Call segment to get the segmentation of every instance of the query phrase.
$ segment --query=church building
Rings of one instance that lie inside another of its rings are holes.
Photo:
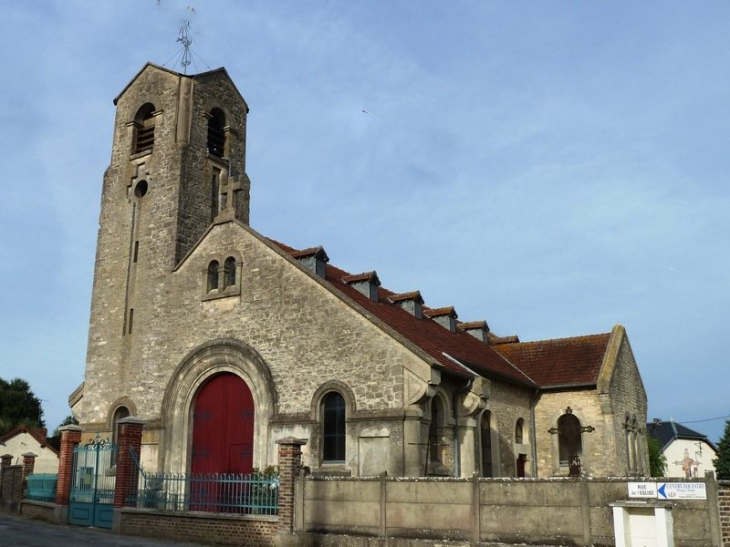
[[[132,415],[144,421],[141,463],[148,470],[191,473],[245,473],[277,463],[276,440],[291,436],[307,440],[302,461],[314,474],[368,476],[386,471],[391,476],[470,476],[476,472],[485,477],[638,476],[649,474],[645,432],[647,399],[624,327],[617,326],[602,334],[533,342],[493,335],[485,320],[461,322],[454,307],[428,307],[419,291],[396,293],[383,286],[376,272],[347,272],[333,265],[322,246],[296,250],[249,227],[250,184],[245,165],[248,105],[223,68],[190,76],[148,63],[117,96],[111,163],[104,176],[84,383],[69,398],[87,441],[97,435],[114,440],[119,419]]]

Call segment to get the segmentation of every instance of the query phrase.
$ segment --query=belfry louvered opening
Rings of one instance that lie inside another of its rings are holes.
[[[154,115],[155,107],[152,103],[145,103],[138,111],[135,117],[135,127],[136,131],[134,149],[135,154],[147,151],[152,149],[154,145],[155,119]]]

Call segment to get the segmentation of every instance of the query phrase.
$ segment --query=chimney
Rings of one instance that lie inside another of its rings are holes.
[[[418,319],[423,318],[423,310],[422,306],[424,302],[419,290],[407,293],[395,294],[391,296],[391,301],[410,313],[412,315]]]
[[[346,276],[341,279],[343,281],[368,298],[373,302],[378,302],[378,288],[380,285],[380,281],[375,271],[359,274]]]
[[[451,332],[456,332],[456,319],[459,317],[453,307],[443,307],[445,308],[431,309],[424,310],[424,314],[428,317],[432,319]]]
[[[458,327],[487,345],[489,342],[488,334],[489,332],[489,328],[486,321],[476,321],[474,322],[462,323],[458,323]]]
[[[308,269],[320,277],[325,278],[326,268],[326,264],[330,261],[322,246],[318,246],[293,253],[292,256],[299,261]]]

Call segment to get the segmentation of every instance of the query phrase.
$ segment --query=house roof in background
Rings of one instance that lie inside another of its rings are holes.
[[[674,421],[667,421],[655,420],[646,424],[647,433],[658,441],[664,450],[675,440],[679,439],[703,441],[713,448],[717,452],[718,448],[705,434],[698,432]]]
[[[34,438],[39,443],[42,448],[47,448],[57,455],[60,453],[52,446],[48,443],[46,437],[48,431],[44,428],[31,428],[25,425],[20,425],[0,437],[0,443],[4,443],[9,440],[18,435],[24,434],[28,434]]]

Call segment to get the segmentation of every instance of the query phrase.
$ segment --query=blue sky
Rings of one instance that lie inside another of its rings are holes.
[[[25,377],[43,402],[51,430],[68,412],[67,397],[83,379],[101,181],[110,156],[115,97],[147,60],[179,70],[177,32],[183,20],[191,21],[194,61],[189,73],[225,66],[250,105],[247,168],[252,184],[251,225],[260,232],[295,247],[324,246],[333,264],[355,273],[375,269],[385,286],[398,292],[419,289],[430,307],[454,305],[462,321],[486,319],[495,333],[533,340],[605,332],[618,322],[626,326],[649,396],[649,417],[673,418],[718,439],[725,420],[689,423],[730,414],[727,340],[729,248],[730,96],[730,2],[433,1],[194,1],[165,0],[0,2],[2,79],[0,83],[0,164],[4,174],[0,247],[0,378]]]

